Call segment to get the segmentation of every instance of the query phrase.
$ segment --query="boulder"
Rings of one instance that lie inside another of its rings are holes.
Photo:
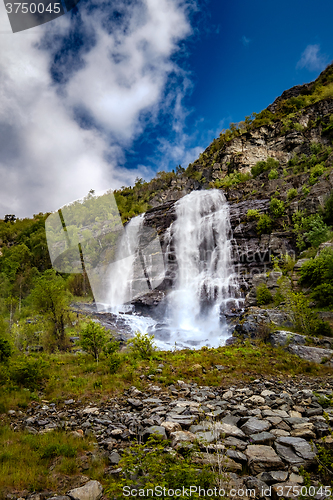
[[[276,453],[272,447],[263,445],[249,445],[245,451],[245,453],[248,458],[248,462],[250,469],[253,474],[258,474],[267,470],[282,470],[285,468],[283,463],[280,457]]]
[[[250,418],[241,428],[243,432],[247,435],[255,434],[263,432],[268,430],[271,428],[271,424],[267,421],[265,420],[261,420],[254,418]]]
[[[95,480],[92,480],[87,482],[84,486],[77,488],[71,490],[66,493],[72,500],[98,500],[102,496],[103,490],[102,484]]]
[[[168,439],[167,438],[166,431],[164,427],[162,426],[154,425],[156,426],[152,426],[145,429],[142,434],[143,440],[145,441],[151,436],[155,436],[164,440]]]

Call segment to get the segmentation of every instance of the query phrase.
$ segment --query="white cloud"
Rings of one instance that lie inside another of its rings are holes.
[[[0,187],[0,216],[10,212],[20,216],[56,209],[62,205],[84,195],[92,188],[98,190],[132,183],[136,176],[148,173],[144,166],[132,171],[123,168],[124,152],[143,131],[147,120],[154,121],[168,103],[173,111],[173,131],[180,133],[187,113],[181,101],[190,86],[188,77],[170,58],[178,49],[179,42],[191,33],[187,12],[189,2],[178,0],[140,0],[136,2],[112,4],[112,10],[118,6],[121,11],[123,22],[111,28],[105,23],[111,6],[101,0],[97,0],[96,8],[90,11],[85,3],[79,4],[80,26],[73,28],[74,21],[67,15],[40,27],[17,34],[0,35],[0,173],[2,181]],[[86,41],[93,40],[88,49],[64,62],[59,69],[69,77],[58,85],[52,79],[51,70],[59,61],[59,48],[64,37],[70,37],[74,30],[81,30],[81,35]],[[173,90],[166,92],[166,87],[171,75],[175,75],[182,88],[178,94]],[[74,111],[81,110],[95,126],[81,127]],[[4,7],[0,5],[0,17],[6,18]],[[8,31],[8,26],[0,25],[0,32]]]
[[[310,71],[322,71],[327,65],[329,61],[326,55],[320,53],[320,45],[318,44],[313,45],[309,44],[306,48],[302,54],[300,59],[297,63],[296,68],[298,69],[302,69],[304,68]]]

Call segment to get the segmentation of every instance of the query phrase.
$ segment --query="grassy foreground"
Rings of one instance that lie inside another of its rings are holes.
[[[93,438],[79,437],[75,433],[54,431],[43,434],[32,435],[25,431],[14,431],[10,426],[10,418],[7,413],[10,409],[24,412],[34,401],[54,403],[61,407],[64,400],[73,398],[78,402],[101,402],[118,395],[131,386],[144,390],[152,383],[164,387],[181,380],[207,386],[227,387],[233,384],[245,384],[259,377],[274,378],[283,382],[286,377],[312,376],[325,378],[333,375],[333,369],[304,361],[280,349],[274,349],[263,342],[245,342],[215,349],[187,350],[171,352],[155,351],[149,359],[141,359],[132,351],[119,352],[117,373],[109,373],[115,369],[109,357],[102,357],[97,364],[90,355],[83,354],[41,354],[34,356],[16,356],[9,365],[1,364],[2,389],[0,396],[1,419],[0,428],[0,498],[10,492],[51,490],[56,491],[65,491],[81,473],[91,478],[100,480],[104,487],[112,489],[115,480],[103,475],[108,460],[98,452]]]

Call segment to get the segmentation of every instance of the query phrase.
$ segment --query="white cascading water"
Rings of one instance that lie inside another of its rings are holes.
[[[233,308],[238,309],[243,303],[232,263],[232,233],[229,218],[229,208],[224,194],[218,190],[193,191],[175,204],[177,217],[166,233],[167,248],[165,257],[167,261],[167,273],[172,267],[175,272],[174,289],[168,294],[166,313],[162,323],[158,323],[150,317],[137,315],[132,306],[124,304],[136,295],[134,275],[140,235],[143,225],[144,215],[132,219],[126,228],[126,232],[120,243],[116,261],[111,265],[109,277],[110,288],[108,298],[109,310],[121,318],[132,331],[155,334],[155,341],[159,349],[189,348],[200,348],[205,345],[213,348],[224,344],[229,335],[224,313]],[[130,311],[134,314],[124,314]],[[129,257],[122,258],[123,254]]]
[[[215,190],[195,191],[179,200],[176,205],[177,220],[170,226],[168,235],[169,241],[168,249],[169,257],[175,260],[177,267],[177,276],[175,282],[175,288],[169,295],[166,321],[170,335],[167,341],[168,345],[199,347],[206,345],[213,347],[223,344],[229,335],[227,329],[223,312],[232,307],[239,308],[241,300],[239,300],[240,294],[232,263],[231,248],[231,228],[229,220],[229,208],[225,197],[221,191]]]
[[[111,312],[116,313],[130,309],[123,305],[132,299],[134,294],[134,290],[132,290],[133,282],[134,267],[140,232],[144,219],[144,214],[130,220],[122,237],[117,252],[116,259],[109,267],[109,278],[108,303],[111,307]]]

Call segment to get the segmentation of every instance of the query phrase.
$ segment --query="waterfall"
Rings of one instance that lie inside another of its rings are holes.
[[[228,332],[223,313],[233,307],[238,308],[240,304],[240,294],[232,262],[232,251],[231,242],[232,234],[229,219],[229,208],[225,197],[221,191],[215,190],[195,191],[179,200],[176,204],[176,212],[177,218],[171,226],[167,235],[168,242],[167,255],[169,261],[176,263],[176,277],[173,291],[168,296],[167,320],[169,335],[168,344],[175,343],[182,346],[200,346],[204,345],[217,346],[223,344],[228,336]]]
[[[144,214],[131,219],[126,228],[118,246],[115,261],[109,265],[108,274],[108,278],[109,288],[107,301],[111,308],[111,311],[115,313],[125,309],[124,304],[132,299],[136,294],[133,288],[134,283],[133,279],[134,275],[135,261],[137,257],[137,252],[140,233],[144,219]]]

